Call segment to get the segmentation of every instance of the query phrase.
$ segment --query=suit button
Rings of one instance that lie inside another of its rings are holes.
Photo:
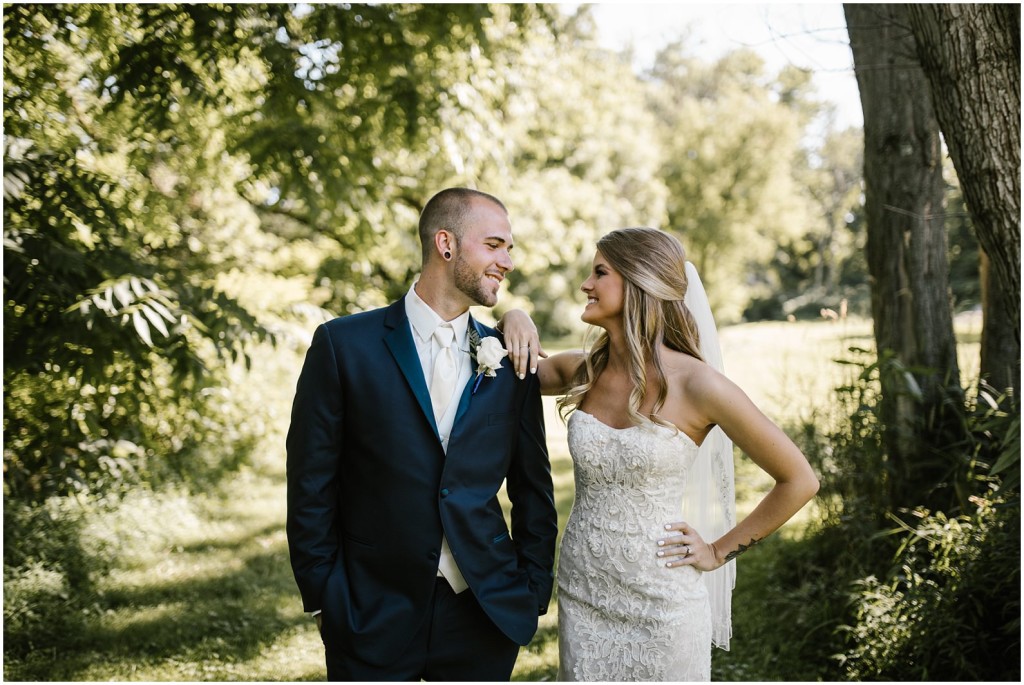
[[[428,554],[428,559],[432,560],[430,561],[437,560],[439,557],[439,553],[435,551],[433,551]]]
[[[440,492],[441,497],[444,498],[448,496],[450,491],[446,488],[442,488]]]

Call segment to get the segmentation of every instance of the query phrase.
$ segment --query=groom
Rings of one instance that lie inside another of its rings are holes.
[[[513,241],[507,210],[496,197],[463,187],[439,191],[426,205],[418,223],[423,262],[421,276],[404,297],[385,308],[335,319],[317,327],[298,381],[287,442],[287,530],[292,567],[306,610],[314,613],[324,642],[329,680],[509,680],[520,646],[529,643],[550,600],[557,523],[537,379],[518,382],[494,331],[469,317],[470,305],[494,306],[503,277],[514,268],[510,257]],[[504,481],[513,507],[510,535],[496,494]]]

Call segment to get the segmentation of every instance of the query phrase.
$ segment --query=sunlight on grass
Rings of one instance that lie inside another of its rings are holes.
[[[281,478],[243,472],[220,494],[188,497],[180,494],[135,493],[116,511],[93,516],[88,531],[93,543],[107,545],[114,554],[114,568],[96,580],[96,603],[81,616],[82,631],[74,640],[78,648],[54,663],[32,663],[25,679],[64,680],[275,680],[324,679],[322,648],[313,621],[303,612],[290,570],[283,526],[285,510],[284,485]]]
[[[322,644],[318,633],[312,621],[308,621],[303,627],[285,633],[254,658],[240,664],[251,678],[276,681],[299,680],[324,680],[326,674]]]
[[[554,681],[557,676],[558,650],[557,639],[557,611],[553,600],[551,607],[546,615],[540,617],[537,634],[528,646],[521,649],[512,676],[512,681]]]
[[[770,418],[781,426],[788,425],[830,402],[834,387],[844,380],[841,367],[833,360],[849,356],[848,349],[853,346],[871,349],[874,345],[871,322],[865,319],[848,319],[838,322],[767,322],[737,325],[723,329],[720,334],[725,373],[732,381],[742,388],[755,404]]]

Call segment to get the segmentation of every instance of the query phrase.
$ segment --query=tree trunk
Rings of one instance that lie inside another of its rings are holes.
[[[998,392],[1019,387],[1013,380],[1019,381],[1020,367],[1020,340],[1019,317],[1014,323],[1000,313],[1010,306],[1018,312],[1021,303],[1019,292],[1015,296],[999,281],[991,267],[991,261],[985,251],[980,250],[980,273],[983,320],[980,360],[980,368],[982,379]]]
[[[939,456],[960,423],[957,413],[962,407],[960,388],[948,282],[947,241],[944,224],[941,143],[927,79],[916,59],[914,39],[907,25],[905,5],[844,4],[864,118],[864,167],[868,265],[872,283],[872,309],[875,339],[881,366],[882,397],[880,410],[891,467],[890,500],[894,507],[931,503],[932,488],[945,480],[946,471]]]
[[[1021,147],[1020,6],[1016,4],[914,4],[907,7],[921,65],[930,82],[938,120],[963,191],[979,241],[990,262],[990,277],[982,286],[986,292],[982,344],[981,374],[998,390],[1019,387],[1021,351],[1020,344],[1020,224],[1021,208],[1020,155]]]

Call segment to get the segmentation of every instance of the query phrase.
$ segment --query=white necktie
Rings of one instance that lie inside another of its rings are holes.
[[[435,355],[429,389],[436,422],[440,425],[454,393],[458,372],[452,347],[454,332],[450,324],[442,324],[434,330],[433,336],[440,348]],[[442,551],[439,561],[439,573],[446,579],[457,594],[465,590],[468,586],[455,562],[446,537],[442,537]]]
[[[434,329],[433,336],[440,348],[435,356],[429,388],[430,395],[435,417],[435,421],[439,422],[444,415],[451,400],[458,374],[452,347],[454,332],[450,324],[443,324]]]

